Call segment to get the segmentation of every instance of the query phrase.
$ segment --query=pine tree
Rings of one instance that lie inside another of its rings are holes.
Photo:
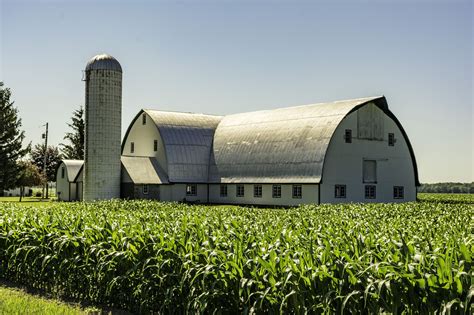
[[[66,133],[64,139],[69,140],[70,144],[60,144],[62,153],[65,159],[69,159],[84,160],[84,134],[85,136],[84,110],[82,106],[78,109],[73,112],[72,121],[73,122],[67,125],[72,128],[72,132]]]
[[[20,130],[21,125],[21,120],[18,116],[18,110],[13,106],[14,102],[10,100],[11,96],[11,92],[9,88],[5,88],[3,82],[0,82],[0,196],[3,196],[5,190],[13,188],[17,185],[17,181],[19,177],[19,167],[16,161],[26,155],[30,147],[29,145],[24,149],[22,143],[25,137],[24,132]]]

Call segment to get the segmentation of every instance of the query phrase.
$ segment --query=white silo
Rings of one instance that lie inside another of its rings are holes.
[[[120,198],[121,148],[121,114],[122,92],[122,69],[120,64],[113,56],[102,54],[94,57],[88,62],[85,71],[85,151],[83,201],[116,198]]]

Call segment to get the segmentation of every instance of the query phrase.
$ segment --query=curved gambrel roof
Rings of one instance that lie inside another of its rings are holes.
[[[132,121],[125,135],[122,145],[122,153],[129,132],[135,121],[140,117],[142,113],[146,113],[151,117],[157,128],[164,144],[168,171],[168,178],[170,182],[200,182],[204,183],[208,182],[209,166],[209,159],[215,130],[222,117],[202,114],[161,111],[157,110],[141,110]]]
[[[60,167],[63,163],[66,168],[67,175],[68,179],[68,182],[76,182],[76,178],[77,176],[80,172],[83,166],[84,162],[83,160],[62,160],[62,162],[59,167]]]
[[[419,184],[415,157],[411,145],[405,132],[396,117],[389,111],[385,97],[377,96],[336,102],[307,105],[246,113],[225,116],[219,124],[215,132],[209,177],[211,182],[234,183],[320,183],[326,154],[331,139],[338,125],[348,114],[369,103],[373,103],[393,119],[400,129],[408,145],[412,159],[415,173],[415,182]]]

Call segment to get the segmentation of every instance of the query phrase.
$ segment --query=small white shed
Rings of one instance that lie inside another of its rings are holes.
[[[57,196],[58,200],[63,201],[78,201],[82,200],[83,192],[83,184],[82,173],[84,162],[83,160],[63,160],[59,166],[57,170],[56,176],[57,190]]]

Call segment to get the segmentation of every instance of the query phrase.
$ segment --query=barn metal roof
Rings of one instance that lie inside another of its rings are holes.
[[[126,156],[122,156],[121,161],[124,168],[127,172],[131,179],[133,183],[138,184],[165,184],[169,183],[166,175],[154,157],[144,157]]]
[[[215,130],[222,117],[210,115],[189,113],[172,112],[152,110],[144,110],[153,120],[157,127],[164,143],[168,166],[168,176],[170,182],[207,182],[209,171],[209,159]],[[137,117],[142,113],[140,112]]]
[[[323,165],[327,149],[334,131],[345,116],[360,106],[372,102],[384,110],[388,110],[384,96],[381,96],[349,100],[260,111],[225,116],[216,129],[213,146],[213,156],[211,156],[210,177],[210,182],[235,183],[319,183],[321,180]]]
[[[107,54],[100,54],[91,58],[88,62],[86,66],[85,71],[94,70],[111,70],[115,71],[122,72],[122,69],[120,63],[113,57]]]
[[[65,165],[67,173],[68,181],[71,182],[75,182],[76,178],[83,166],[84,162],[83,160],[62,160],[62,163]]]

